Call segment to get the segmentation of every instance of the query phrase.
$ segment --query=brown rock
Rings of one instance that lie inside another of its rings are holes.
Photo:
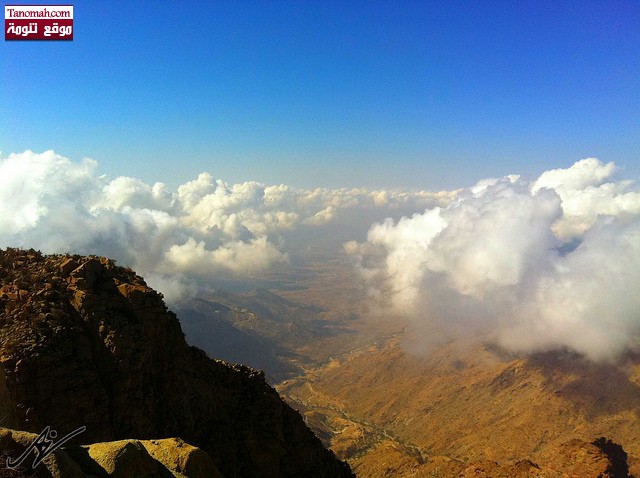
[[[113,478],[161,477],[169,477],[173,476],[166,468],[156,460],[150,456],[146,449],[140,441],[136,440],[123,440],[119,441],[92,444],[87,447],[88,453],[93,462],[100,468],[97,476],[107,476]],[[97,471],[95,468],[91,471]]]
[[[169,438],[169,439],[141,441],[143,445],[152,457],[156,459],[177,476],[223,478],[210,456],[202,450],[186,443],[182,440],[178,438]]]
[[[165,306],[160,295],[151,289],[131,270],[115,266],[113,262],[94,257],[44,256],[37,253],[27,262],[23,250],[0,251],[0,286],[21,282],[32,299],[28,303],[5,299],[5,309],[0,315],[0,389],[0,405],[10,414],[11,426],[38,433],[48,424],[62,436],[83,425],[88,430],[77,438],[84,444],[125,439],[156,439],[162,437],[178,437],[208,453],[223,476],[337,477],[352,476],[348,466],[335,458],[306,427],[299,414],[284,403],[275,390],[266,384],[263,374],[248,368],[210,359],[200,350],[186,344],[178,320]],[[47,293],[56,293],[53,304],[40,293],[48,282]],[[137,456],[143,454],[134,443],[126,451]],[[52,308],[59,312],[46,315],[37,311]],[[17,261],[24,262],[20,267],[11,267]]]
[[[82,470],[77,463],[68,456],[65,451],[59,448],[49,455],[38,465],[34,469],[35,452],[29,453],[19,465],[16,465],[16,472],[19,476],[31,474],[35,469],[38,477],[47,478],[86,478],[86,474]],[[12,430],[0,427],[0,455],[4,455],[14,461],[18,460],[26,449],[38,439],[38,434],[21,431]],[[5,468],[6,459],[0,463],[0,468]]]
[[[128,299],[134,299],[144,297],[144,295],[147,291],[147,287],[145,286],[130,284],[126,283],[118,286],[118,289],[122,295]]]
[[[69,258],[64,260],[63,260],[59,267],[63,275],[67,275],[73,270],[77,268],[78,266],[77,262],[72,259],[73,258]]]
[[[548,476],[553,476],[554,472],[558,476],[564,476],[586,478],[628,478],[629,469],[626,461],[627,455],[621,447],[604,438],[600,438],[592,443],[588,443],[578,439],[572,440],[561,445],[558,450],[557,458],[548,465]]]
[[[192,446],[177,438],[143,441],[133,439],[99,443],[84,446],[72,445],[57,449],[34,469],[35,452],[31,452],[23,462],[14,469],[5,468],[6,458],[17,460],[29,445],[37,441],[38,435],[26,432],[0,428],[0,457],[4,458],[0,463],[0,477],[29,476],[35,471],[37,477],[52,478],[83,478],[92,477],[105,478],[154,477],[161,478],[178,477],[201,478],[222,478],[209,455],[201,449]]]

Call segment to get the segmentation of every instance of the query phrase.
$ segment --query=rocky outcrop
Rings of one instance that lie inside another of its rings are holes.
[[[9,476],[31,476],[35,470],[39,478],[84,478],[86,475],[80,467],[66,452],[61,449],[56,450],[46,456],[41,465],[35,465],[35,461],[38,457],[31,451],[23,460],[19,460],[25,450],[38,439],[38,434],[4,428],[0,428],[0,459],[0,477]],[[10,469],[7,465],[8,458],[14,463]]]
[[[103,442],[84,446],[78,445],[57,449],[45,458],[42,465],[35,467],[40,478],[84,478],[88,477],[105,478],[117,478],[154,477],[161,478],[184,477],[221,478],[222,476],[207,453],[176,438],[157,440],[123,440],[111,442]],[[24,461],[11,468],[5,467],[7,458],[16,461],[28,447],[38,439],[38,434],[0,428],[0,449],[4,450],[5,455],[0,463],[0,478],[3,470],[8,476],[28,476],[33,473],[35,454],[31,452]]]
[[[160,462],[178,476],[204,476],[214,478],[222,478],[222,476],[209,456],[203,450],[192,446],[177,438],[169,438],[171,439],[143,441],[142,444],[153,458]]]
[[[555,460],[550,460],[548,476],[552,476],[555,472],[558,476],[570,476],[608,478],[630,478],[626,453],[621,446],[606,438],[602,437],[590,443],[575,438],[561,445],[557,451]]]
[[[305,426],[299,414],[289,407],[265,381],[260,371],[211,359],[202,351],[187,345],[175,315],[167,310],[161,295],[149,288],[141,277],[105,258],[60,255],[44,256],[37,251],[0,250],[0,418],[5,417],[2,426],[38,433],[48,425],[61,436],[85,425],[87,430],[74,439],[78,443],[91,443],[135,438],[139,440],[178,437],[205,451],[223,476],[352,476],[348,466],[334,457]]]
[[[602,453],[608,457],[609,464],[604,473],[614,478],[629,478],[629,473],[628,456],[621,445],[615,443],[605,437],[600,437],[590,444],[601,450]]]

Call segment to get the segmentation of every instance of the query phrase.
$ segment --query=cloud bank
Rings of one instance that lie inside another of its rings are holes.
[[[205,173],[171,191],[162,182],[151,185],[132,177],[107,178],[99,173],[99,164],[91,159],[75,162],[52,151],[40,153],[25,151],[0,159],[0,247],[35,248],[47,253],[65,252],[106,255],[144,275],[150,284],[162,291],[171,303],[188,296],[214,279],[246,279],[286,265],[296,251],[291,245],[308,243],[310,238],[339,236],[338,226],[358,217],[381,217],[415,211],[450,201],[456,193],[370,191],[362,189],[334,189],[298,190],[284,185],[270,186],[254,182],[230,185]],[[362,226],[362,240],[371,222]],[[363,215],[363,210],[376,213]]]
[[[612,360],[627,348],[638,348],[640,341],[640,193],[633,181],[616,179],[616,167],[591,158],[579,161],[569,168],[546,171],[531,183],[516,176],[482,180],[469,189],[447,192],[328,189],[300,190],[283,185],[271,186],[253,182],[230,185],[205,173],[171,191],[162,183],[149,184],[132,177],[109,178],[101,174],[96,160],[73,161],[51,151],[40,153],[27,151],[0,158],[0,247],[36,248],[48,253],[65,252],[106,255],[139,272],[173,304],[222,279],[234,281],[255,278],[316,254],[313,260],[338,257],[343,245],[357,266],[370,293],[372,308],[384,315],[408,317],[423,336],[422,348],[458,337],[479,337],[496,341],[511,351],[528,352],[566,347],[598,360]]]
[[[355,260],[381,314],[408,316],[424,338],[422,347],[460,337],[479,337],[494,340],[511,351],[529,352],[568,347],[595,360],[612,360],[628,348],[637,348],[640,342],[640,197],[633,181],[614,181],[615,165],[591,158],[579,161],[569,168],[546,171],[531,184],[515,176],[481,181],[473,187],[460,192],[453,202],[395,221],[389,220],[372,225],[365,242],[347,242],[344,248]]]

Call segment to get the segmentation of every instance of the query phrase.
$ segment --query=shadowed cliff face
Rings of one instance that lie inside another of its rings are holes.
[[[71,256],[45,256],[33,251],[0,250],[0,417],[5,417],[3,426],[39,433],[48,424],[62,436],[83,425],[88,430],[77,438],[84,443],[131,438],[159,438],[177,436],[209,453],[224,476],[351,476],[348,467],[333,456],[305,426],[299,414],[286,405],[275,391],[265,383],[263,373],[248,368],[210,359],[200,350],[187,345],[175,315],[167,310],[159,294],[147,287],[143,279],[130,270],[116,266],[106,258]]]

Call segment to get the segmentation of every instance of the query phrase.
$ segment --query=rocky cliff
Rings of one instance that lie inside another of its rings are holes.
[[[299,414],[284,403],[276,391],[267,385],[261,372],[209,358],[201,350],[187,345],[175,315],[167,310],[160,294],[149,288],[141,277],[105,258],[61,255],[46,256],[34,251],[7,250],[0,253],[0,418],[5,417],[1,426],[37,433],[49,426],[62,436],[82,426],[87,430],[75,438],[84,444],[133,438],[146,440],[177,437],[207,452],[223,476],[339,477],[352,475],[348,466],[336,459],[305,426]]]

